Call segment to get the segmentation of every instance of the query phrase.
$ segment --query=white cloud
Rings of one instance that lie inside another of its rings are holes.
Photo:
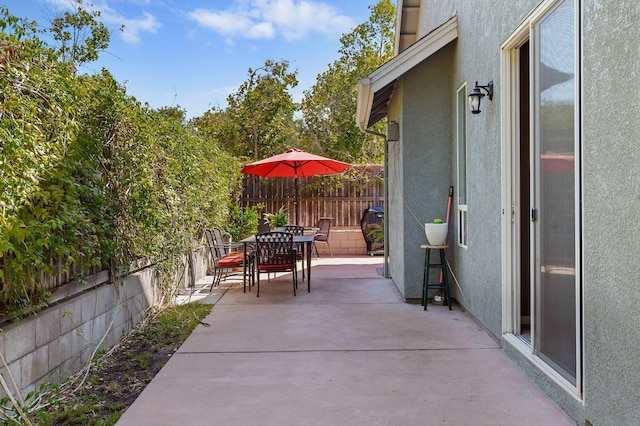
[[[333,7],[325,3],[308,0],[251,0],[239,1],[235,6],[225,10],[207,9],[197,9],[188,14],[189,19],[193,20],[201,26],[212,30],[224,36],[254,39],[270,39],[278,35],[288,40],[298,40],[303,39],[314,33],[318,33],[330,35],[339,35],[351,29],[355,24],[353,20],[347,16],[341,14]]]
[[[57,11],[61,9],[72,9],[72,7],[74,3],[70,0],[46,0],[45,2],[54,7],[55,11]]]
[[[261,39],[265,38],[270,39],[274,37],[276,32],[272,23],[268,22],[262,22],[252,26],[246,34],[246,38],[257,39]]]
[[[161,25],[154,16],[148,13],[144,12],[144,18],[134,19],[119,17],[113,22],[120,24],[120,23],[124,24],[124,29],[121,35],[123,39],[127,42],[135,44],[140,41],[140,33],[143,32],[156,33],[161,26]]]
[[[99,19],[104,22],[107,26],[112,25],[119,28],[122,24],[125,26],[124,30],[120,35],[125,42],[134,44],[139,43],[143,32],[154,33],[162,26],[155,16],[147,12],[143,12],[143,17],[139,18],[127,18],[110,7],[106,0],[97,0],[92,3],[88,2],[80,5],[87,10],[99,11],[101,15]],[[73,0],[48,0],[46,1],[54,7],[56,11],[65,10],[73,10],[75,3]],[[148,5],[150,0],[134,0],[130,2],[137,5]]]
[[[128,18],[116,12],[105,3],[104,3],[99,6],[99,10],[101,11],[101,16],[104,22],[118,26],[124,25],[124,30],[120,34],[123,40],[128,43],[135,44],[139,43],[141,39],[141,32],[156,33],[162,25],[156,18],[154,15],[143,11],[143,18]]]
[[[223,35],[234,35],[238,33],[243,32],[253,24],[249,18],[227,11],[220,12],[203,9],[196,9],[188,14],[189,19],[193,20],[203,27],[212,29]]]

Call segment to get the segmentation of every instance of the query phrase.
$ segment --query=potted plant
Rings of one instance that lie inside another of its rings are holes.
[[[444,245],[447,237],[448,229],[448,224],[441,219],[437,218],[431,223],[425,223],[425,233],[429,244],[435,246],[439,246]]]
[[[282,205],[277,212],[273,213],[264,213],[264,217],[269,223],[271,227],[278,231],[284,231],[284,227],[288,222],[288,215],[286,211]]]
[[[231,206],[229,214],[229,221],[227,225],[226,230],[231,237],[233,241],[240,241],[247,237],[255,234],[258,228],[258,223],[260,218],[260,214],[259,210],[264,208],[264,204],[261,203],[254,206],[248,206],[243,208],[235,204]]]

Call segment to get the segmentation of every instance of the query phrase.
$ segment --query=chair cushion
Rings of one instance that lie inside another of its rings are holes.
[[[290,263],[288,264],[267,265],[263,264],[259,265],[258,269],[261,271],[285,271],[293,269],[295,267],[294,264]]]
[[[227,267],[242,266],[243,264],[243,255],[241,254],[237,254],[235,255],[230,255],[226,256],[218,261],[218,266],[223,267]]]

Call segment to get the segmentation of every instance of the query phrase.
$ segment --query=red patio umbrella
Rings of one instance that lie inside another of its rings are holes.
[[[318,175],[335,174],[340,173],[350,167],[350,164],[320,156],[309,153],[303,150],[294,148],[280,154],[252,163],[248,164],[242,168],[241,172],[245,174],[250,174],[265,177],[295,177],[295,219],[297,225],[299,219],[298,196],[298,178]]]

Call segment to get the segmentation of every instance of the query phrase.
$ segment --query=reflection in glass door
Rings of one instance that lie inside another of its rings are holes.
[[[576,167],[576,142],[575,131],[577,96],[576,92],[575,65],[576,50],[574,0],[566,0],[561,2],[538,21],[534,28],[535,39],[533,55],[534,97],[533,101],[534,121],[532,208],[533,263],[534,301],[534,352],[566,379],[575,385],[577,370],[577,288],[577,255],[578,189]]]

